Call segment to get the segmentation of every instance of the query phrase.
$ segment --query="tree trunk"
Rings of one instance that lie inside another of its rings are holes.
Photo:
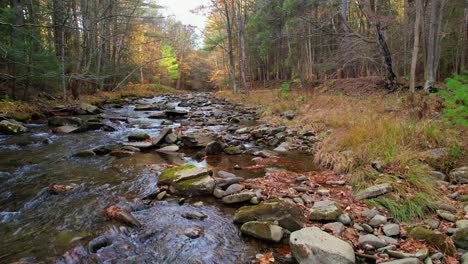
[[[422,5],[421,0],[416,0],[415,5],[414,3],[414,8],[416,12],[415,24],[414,35],[414,40],[412,56],[411,64],[410,83],[410,91],[414,93],[415,92],[416,72],[417,63],[419,50],[420,32],[421,15],[422,9]]]
[[[239,47],[240,49],[239,54],[240,62],[239,60],[241,82],[243,87],[243,92],[248,95],[248,88],[246,80],[245,67],[246,62],[245,55],[245,31],[246,15],[247,17],[246,10],[246,3],[243,4],[244,0],[239,0],[238,3],[238,20],[239,42]]]
[[[229,8],[227,1],[228,0],[223,0],[225,16],[226,18],[226,22],[228,38],[228,43],[229,63],[229,69],[232,86],[232,89],[233,93],[237,93],[237,87],[236,82],[234,57],[233,44],[233,33],[230,15]]]
[[[381,46],[384,58],[385,65],[386,71],[386,81],[385,85],[387,89],[391,91],[395,91],[398,87],[397,81],[396,80],[396,76],[393,71],[392,64],[392,58],[391,53],[387,45],[383,31],[382,32],[380,21],[376,23],[376,30],[378,38],[379,43]]]
[[[435,48],[436,36],[435,36],[437,29],[436,30],[437,24],[437,12],[438,0],[431,0],[430,22],[429,25],[429,33],[427,37],[427,48],[426,71],[426,80],[424,90],[428,94],[433,87],[435,82],[435,68],[434,70],[435,62],[434,64],[435,58]]]

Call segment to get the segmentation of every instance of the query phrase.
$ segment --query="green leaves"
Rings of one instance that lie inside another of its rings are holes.
[[[468,126],[468,70],[463,70],[461,75],[454,74],[452,78],[448,78],[446,83],[447,91],[443,90],[438,93],[445,101],[444,115],[447,121],[455,125]]]

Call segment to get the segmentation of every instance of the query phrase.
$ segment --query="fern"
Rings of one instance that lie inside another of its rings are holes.
[[[463,70],[461,75],[454,74],[452,78],[448,78],[446,83],[447,91],[440,91],[439,95],[444,99],[445,103],[444,115],[447,121],[455,125],[468,126],[468,70]]]

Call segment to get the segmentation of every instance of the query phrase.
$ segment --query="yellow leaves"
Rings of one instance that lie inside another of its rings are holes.
[[[272,252],[268,252],[263,254],[262,254],[257,257],[257,263],[262,264],[267,264],[274,263],[275,259]]]

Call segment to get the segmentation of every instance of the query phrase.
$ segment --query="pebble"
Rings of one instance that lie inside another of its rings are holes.
[[[332,222],[334,223],[329,223],[324,225],[323,228],[329,229],[333,230],[336,235],[340,235],[344,232],[345,228],[343,224],[340,222]]]
[[[302,200],[306,203],[313,203],[314,201],[312,197],[306,194],[302,194],[301,196]]]
[[[362,226],[365,232],[366,231],[368,233],[372,233],[370,234],[374,233],[374,229],[369,225],[364,223],[363,225],[362,223]]]
[[[196,207],[203,207],[204,205],[205,204],[201,201],[200,201],[193,203],[193,206]]]
[[[321,190],[317,190],[317,193],[322,196],[326,196],[330,195],[330,190],[324,189],[319,189]]]
[[[357,230],[358,231],[363,232],[361,231],[365,231],[363,227],[360,225],[356,223],[353,225],[353,228]]]
[[[361,215],[365,217],[372,218],[380,213],[377,210],[373,209],[370,210],[365,210],[361,212]]]
[[[400,226],[397,224],[387,224],[383,226],[382,229],[385,235],[390,236],[398,236],[400,233]]]
[[[438,210],[436,211],[438,216],[445,220],[449,221],[450,222],[455,222],[456,219],[454,215],[447,211],[442,210]]]
[[[165,191],[163,191],[159,193],[156,198],[158,199],[156,200],[161,200],[166,196],[167,192]]]

